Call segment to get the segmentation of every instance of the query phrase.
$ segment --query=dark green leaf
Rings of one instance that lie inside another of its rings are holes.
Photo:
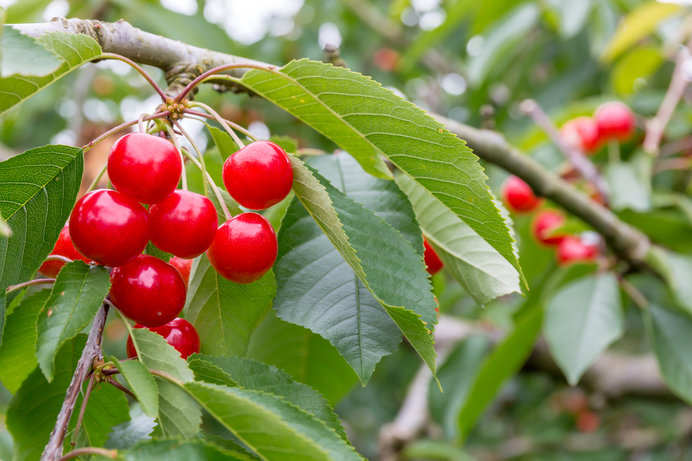
[[[224,162],[230,155],[234,153],[240,148],[238,146],[226,131],[207,124],[207,128],[220,154],[220,155]]]
[[[129,417],[129,407],[126,395],[121,391],[106,383],[102,383],[95,386],[88,400],[81,428],[77,440],[77,447],[84,446],[101,446],[107,441],[112,428],[127,421]],[[73,433],[77,422],[77,417],[73,417],[68,428],[68,434]],[[81,395],[76,402],[76,409],[81,408],[82,400]],[[74,440],[74,434],[70,437]],[[79,414],[75,410],[75,415]]]
[[[117,361],[117,367],[131,390],[137,398],[144,413],[149,416],[154,417],[158,416],[158,388],[154,378],[140,361],[133,360]]]
[[[216,446],[205,443],[201,441],[165,440],[156,440],[141,443],[132,449],[126,452],[121,454],[122,458],[127,461],[241,461],[251,459],[240,454],[230,453]]]

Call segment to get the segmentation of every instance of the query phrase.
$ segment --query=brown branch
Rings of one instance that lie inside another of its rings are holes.
[[[84,447],[72,451],[61,457],[58,461],[65,461],[76,458],[80,456],[87,455],[97,455],[108,458],[113,459],[117,459],[118,450],[110,449],[106,449],[95,447]]]

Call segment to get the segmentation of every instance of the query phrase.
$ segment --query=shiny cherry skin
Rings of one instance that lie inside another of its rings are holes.
[[[444,265],[436,252],[424,237],[424,260],[426,268],[430,275],[434,275],[442,269]]]
[[[193,261],[192,259],[186,259],[174,256],[169,260],[169,263],[176,268],[181,275],[185,283],[185,287],[189,287],[189,278]]]
[[[564,266],[576,262],[591,262],[595,260],[599,252],[597,245],[589,244],[583,241],[578,236],[567,236],[562,239],[557,248],[557,258],[558,264]]]
[[[151,206],[148,211],[150,227],[150,238],[153,244],[161,250],[182,258],[193,258],[205,252],[213,240],[218,226],[217,212],[213,204],[207,197],[193,192],[182,190],[176,190],[162,201]]]
[[[529,185],[519,177],[511,175],[507,178],[503,184],[501,191],[504,202],[511,211],[518,213],[524,213],[532,211],[539,206],[540,202]]]
[[[149,228],[147,212],[142,205],[135,200],[119,192],[111,190],[97,190],[86,194],[76,203],[69,220],[69,232],[75,248],[84,256],[106,266],[118,266],[126,263],[142,253],[149,239]]]
[[[600,148],[602,140],[596,122],[593,118],[585,116],[581,116],[566,122],[561,129],[561,133],[567,142],[580,149],[587,154],[593,154]]]
[[[147,328],[163,337],[167,343],[174,347],[180,353],[182,358],[185,359],[192,354],[200,352],[200,339],[195,327],[186,320],[182,318],[176,318],[171,321],[163,325],[156,327],[147,327],[141,324],[135,324],[133,328]],[[128,337],[126,349],[128,357],[133,358],[137,356],[136,350],[131,337]]]
[[[565,235],[551,235],[552,231],[565,223],[565,216],[559,212],[552,210],[544,210],[537,214],[532,224],[533,237],[539,242],[550,246],[557,245],[565,238]]]
[[[612,101],[599,106],[596,111],[594,117],[599,132],[599,136],[603,139],[615,139],[619,141],[625,141],[631,137],[635,129],[635,118],[633,113],[627,105],[618,101]]]
[[[59,255],[74,260],[81,260],[88,264],[92,261],[80,254],[75,248],[70,237],[69,230],[67,223],[61,231],[54,247],[50,254],[51,255]],[[56,277],[60,270],[64,266],[65,262],[60,260],[47,260],[39,267],[39,272],[49,277]]]
[[[256,213],[249,212],[240,214],[223,223],[218,229],[213,242],[207,251],[207,255],[211,264],[221,276],[236,283],[250,283],[259,279],[272,267],[276,259],[278,251],[278,245],[275,231],[269,222],[262,216]]]
[[[114,268],[111,274],[111,282],[110,297],[115,306],[128,318],[147,326],[152,327],[164,325],[178,316],[184,307],[186,296],[185,283],[181,275],[175,267],[153,256],[141,255],[124,265]]]
[[[266,141],[256,141],[244,147],[229,157],[224,163],[222,177],[225,186],[231,196],[242,206],[254,210],[263,210],[281,201],[287,196],[291,189],[293,181],[293,173],[289,158],[284,150],[276,144]]]
[[[182,169],[182,162],[179,154],[171,142],[163,138],[143,133],[129,133],[117,140],[113,145],[108,158],[108,174],[112,183],[117,190],[143,203],[152,204],[160,202],[175,190],[181,177]]]

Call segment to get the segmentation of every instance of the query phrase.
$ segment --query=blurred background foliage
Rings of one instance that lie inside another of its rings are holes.
[[[536,100],[557,126],[578,115],[591,114],[599,104],[613,99],[625,102],[635,111],[641,123],[656,112],[669,85],[676,55],[692,25],[687,6],[644,0],[263,0],[1,0],[7,23],[38,22],[59,16],[128,21],[144,30],[194,45],[277,64],[300,58],[342,60],[349,68],[370,76],[423,108],[473,126],[495,129],[545,166],[558,173],[567,169],[563,155],[518,107],[526,97]],[[432,422],[415,442],[403,449],[405,459],[646,460],[692,459],[692,409],[670,394],[655,397],[624,395],[614,399],[588,386],[569,387],[560,373],[530,362],[514,375],[521,364],[499,360],[495,374],[512,374],[462,443],[456,428],[456,416],[469,390],[469,373],[474,373],[492,348],[483,335],[469,337],[453,348],[439,372],[446,394],[431,386],[429,400]],[[46,143],[82,145],[112,126],[154,110],[157,98],[139,75],[119,62],[104,62],[75,71],[0,119],[0,154],[6,156]],[[411,349],[404,347],[381,362],[367,388],[360,388],[348,367],[333,367],[334,382],[320,389],[334,402],[358,450],[370,458],[377,458],[379,430],[395,418],[420,363]],[[469,321],[490,331],[511,330],[528,304],[550,297],[559,287],[594,267],[557,268],[552,252],[529,238],[530,217],[515,218],[521,258],[531,291],[525,297],[511,296],[480,306],[444,271],[434,279],[442,313]],[[616,210],[622,219],[636,224],[656,241],[682,252],[692,252],[692,206],[689,176],[692,142],[672,153],[687,163],[687,169],[662,170],[651,177],[614,184],[619,197],[635,197]],[[260,138],[283,134],[297,140],[299,146],[333,151],[336,146],[289,116],[256,98],[202,88],[198,97],[212,104],[227,118],[247,127]],[[615,349],[632,355],[649,353],[641,312],[625,297],[626,335],[615,344]],[[684,139],[692,124],[690,105],[680,105],[667,129],[666,139]],[[640,165],[642,126],[634,138],[619,149],[627,165]],[[107,335],[111,350],[123,352],[124,330],[113,323]],[[496,194],[507,173],[486,164],[490,185]],[[189,128],[204,147],[214,145],[200,124],[192,121]],[[0,431],[0,459],[9,459],[11,441],[5,431]],[[649,275],[639,275],[638,283],[660,292],[660,282]],[[596,162],[608,162],[606,147],[593,157]],[[10,394],[0,390],[0,410],[4,410]],[[274,331],[276,319],[268,319],[260,329]],[[270,360],[271,351],[256,350],[254,356]],[[160,83],[164,81],[160,70],[147,68]],[[325,45],[338,50],[326,54]]]

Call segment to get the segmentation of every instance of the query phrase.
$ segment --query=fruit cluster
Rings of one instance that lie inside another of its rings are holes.
[[[606,142],[614,140],[622,143],[631,137],[635,129],[635,117],[629,107],[623,103],[616,101],[612,101],[601,105],[596,110],[593,117],[583,116],[569,120],[561,127],[561,134],[566,141],[586,154],[591,155],[597,152]]]

